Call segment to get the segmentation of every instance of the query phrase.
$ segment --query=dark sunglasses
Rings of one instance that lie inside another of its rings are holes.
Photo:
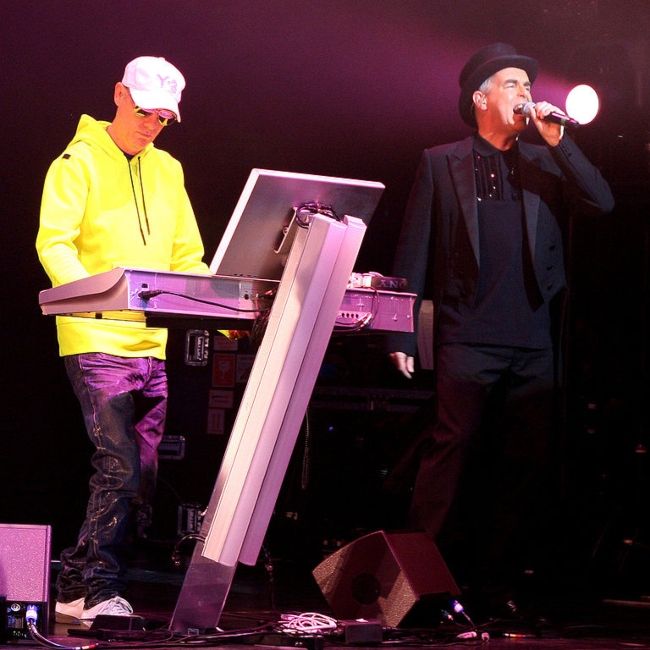
[[[137,116],[145,118],[155,114],[159,122],[163,127],[170,125],[177,121],[177,117],[173,112],[166,109],[144,109],[134,105],[134,111]]]

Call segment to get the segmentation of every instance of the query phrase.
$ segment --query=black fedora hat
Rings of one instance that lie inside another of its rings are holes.
[[[473,108],[472,95],[485,80],[500,70],[511,67],[522,69],[526,71],[531,82],[537,77],[538,64],[535,59],[518,54],[513,46],[503,43],[494,43],[480,49],[470,58],[461,71],[459,78],[459,83],[461,90],[459,101],[459,111],[464,122],[471,126],[476,126]]]

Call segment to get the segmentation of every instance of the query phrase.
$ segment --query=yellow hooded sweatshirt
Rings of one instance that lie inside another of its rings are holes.
[[[129,160],[106,132],[107,124],[84,114],[80,119],[76,134],[62,155],[51,164],[44,185],[36,247],[41,262],[52,283],[56,286],[119,267],[129,267],[197,273],[209,273],[209,268],[202,261],[204,251],[195,217],[185,189],[182,167],[173,157],[150,144]],[[167,329],[146,327],[142,316],[137,315],[131,320],[120,320],[67,317],[56,317],[60,356],[91,352],[102,352],[125,357],[155,357],[164,360],[167,337]]]

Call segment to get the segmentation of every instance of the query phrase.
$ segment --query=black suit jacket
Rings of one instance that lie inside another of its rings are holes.
[[[410,291],[417,293],[419,298],[432,297],[435,311],[442,299],[472,305],[476,296],[480,265],[478,216],[473,158],[473,136],[461,141],[424,150],[410,195],[394,261],[393,275],[407,278]],[[563,234],[568,218],[576,209],[594,215],[613,210],[614,200],[608,184],[571,139],[565,134],[557,148],[519,142],[519,171],[522,188],[526,241],[541,299],[549,302],[565,285]],[[388,338],[389,351],[403,351],[412,356],[415,352],[415,336],[394,334]]]

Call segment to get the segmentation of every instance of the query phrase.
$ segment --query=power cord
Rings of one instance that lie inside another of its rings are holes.
[[[180,548],[186,541],[190,540],[204,542],[206,538],[198,533],[188,533],[181,537],[175,544],[172,552],[171,559],[173,566],[177,568],[180,568],[182,564],[182,558]]]
[[[214,301],[203,299],[183,293],[160,289],[152,290],[142,290],[138,292],[137,296],[143,300],[149,300],[161,295],[170,295],[185,299],[189,301],[221,308],[230,311],[240,313],[263,313],[269,310],[269,308],[262,308],[246,309],[232,306]]]
[[[463,606],[459,601],[454,599],[450,603],[455,614],[459,614],[462,616],[472,629],[466,632],[460,633],[456,638],[465,640],[472,639],[478,639],[485,642],[489,641],[489,633],[484,631],[479,632],[478,628],[465,610]]]
[[[335,212],[331,205],[326,204],[322,204],[319,202],[306,202],[294,208],[295,220],[296,224],[302,228],[306,228],[310,225],[313,215],[318,214],[324,215],[337,221],[342,221],[341,217]]]
[[[289,635],[307,635],[322,634],[323,632],[336,630],[338,625],[336,619],[317,612],[307,612],[298,614],[283,614],[278,625],[280,631]]]
[[[55,642],[42,635],[37,628],[38,616],[38,612],[36,607],[28,605],[26,609],[25,619],[31,637],[37,642],[44,646],[61,650],[92,650],[98,647],[99,643],[93,643],[88,645],[76,646],[69,646]]]

